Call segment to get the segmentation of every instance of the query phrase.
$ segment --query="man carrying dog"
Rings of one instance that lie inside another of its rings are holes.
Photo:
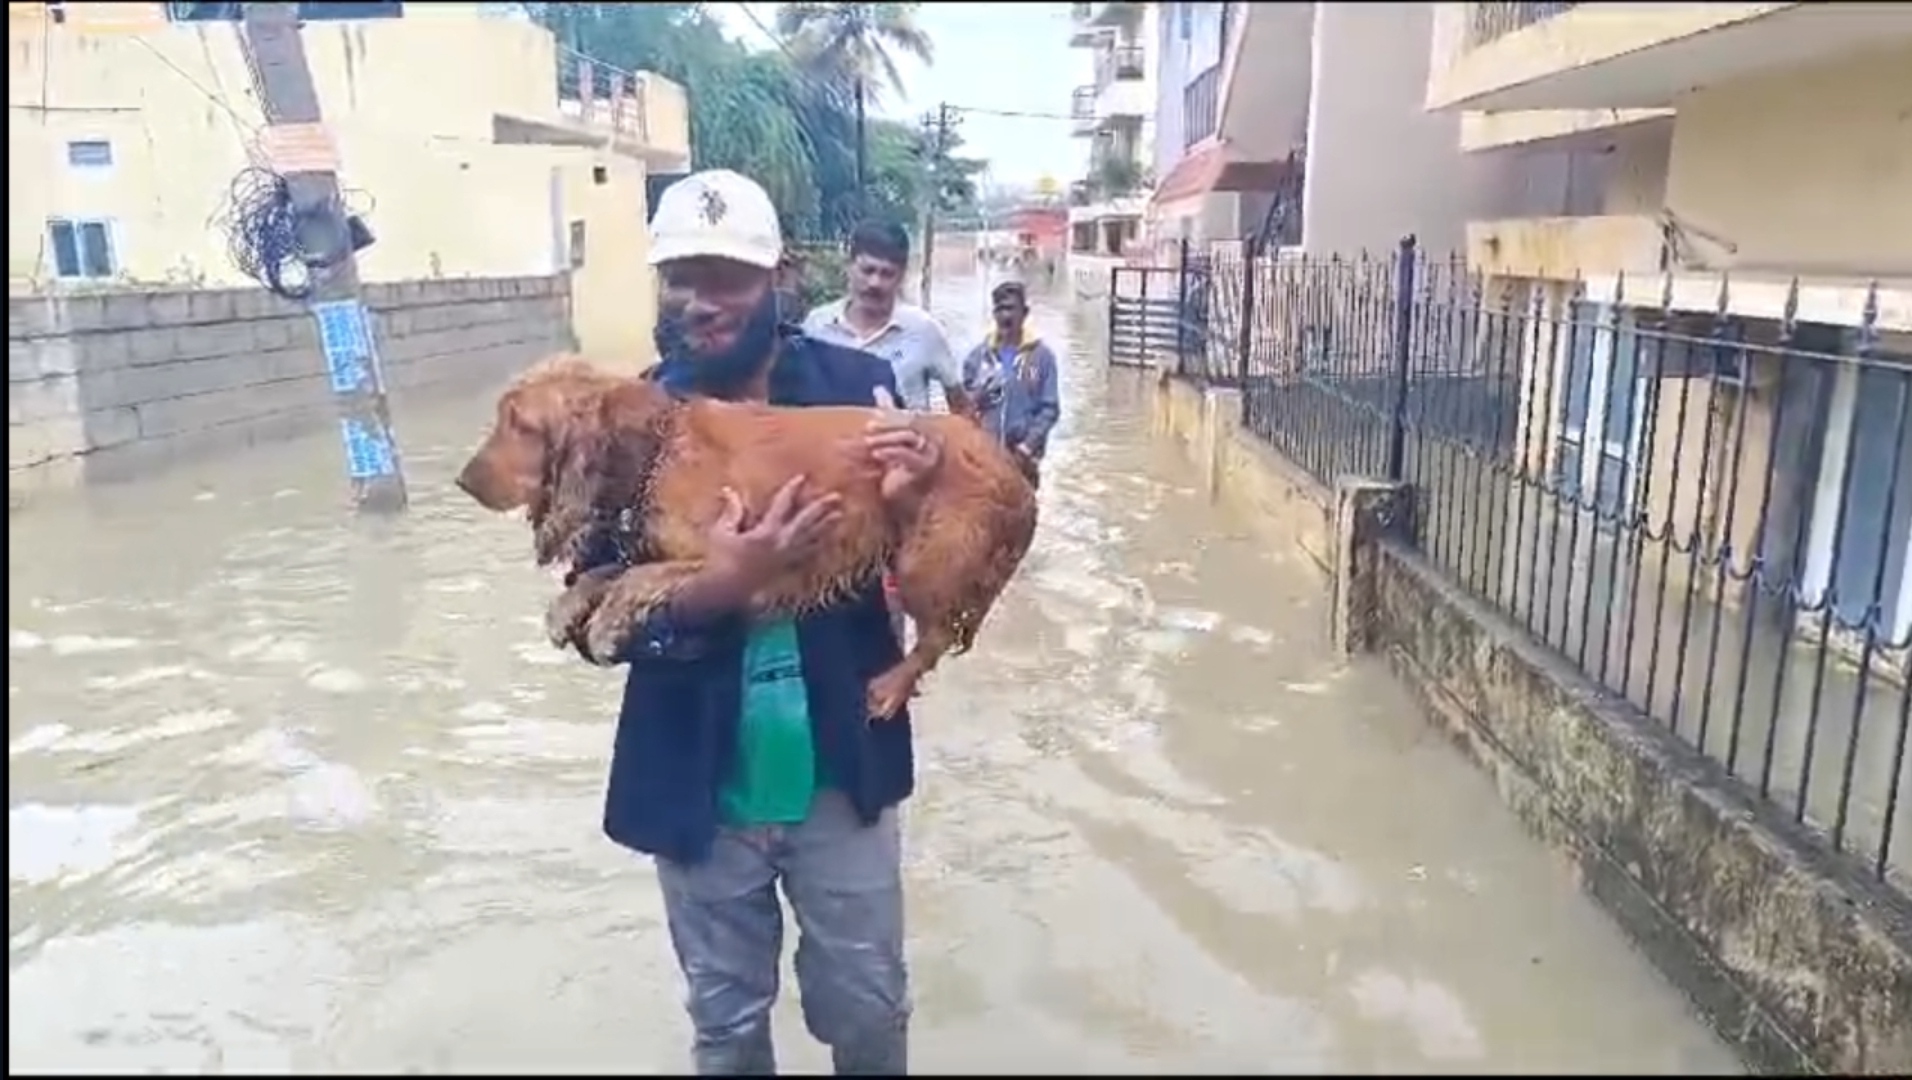
[[[1004,281],[991,291],[993,325],[992,333],[972,350],[963,363],[963,380],[974,401],[978,419],[1017,458],[1032,483],[1040,483],[1040,465],[1047,448],[1048,438],[1060,415],[1058,364],[1053,351],[1026,328],[1028,312],[1026,288],[1020,281]]]
[[[805,491],[799,478],[754,515],[726,490],[726,510],[710,534],[707,566],[635,634],[610,768],[603,827],[615,843],[654,857],[674,950],[686,980],[697,1073],[736,1076],[776,1072],[769,1016],[778,991],[784,924],[778,886],[789,900],[798,930],[796,970],[806,1027],[831,1049],[837,1074],[907,1073],[908,998],[897,805],[913,790],[912,734],[907,711],[886,722],[865,720],[865,686],[901,658],[881,593],[875,584],[833,606],[792,620],[754,621],[745,612],[751,594],[809,553],[840,511],[838,495]],[[651,225],[651,256],[663,284],[654,376],[674,393],[802,406],[867,405],[897,391],[890,366],[864,352],[806,336],[781,323],[775,287],[783,247],[776,210],[759,184],[725,169],[688,175],[661,193]],[[941,460],[941,447],[898,410],[871,426],[863,450],[884,467],[882,497],[902,506],[921,495]],[[579,572],[611,560],[603,553],[575,568]]]
[[[900,225],[867,221],[853,230],[849,240],[849,296],[823,304],[809,313],[804,323],[805,334],[817,339],[872,353],[889,362],[902,395],[900,405],[915,412],[931,411],[931,384],[941,384],[950,411],[964,415],[970,410],[958,363],[941,327],[925,309],[899,299],[909,257],[909,237]]]

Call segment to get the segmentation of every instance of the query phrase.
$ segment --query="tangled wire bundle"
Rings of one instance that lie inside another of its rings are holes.
[[[216,223],[227,235],[229,256],[239,270],[278,296],[299,302],[309,297],[314,286],[314,274],[344,261],[353,251],[353,229],[362,227],[355,219],[348,226],[342,200],[329,207],[296,207],[287,179],[269,168],[253,165],[242,171],[233,181]]]
[[[233,182],[217,223],[227,235],[229,256],[240,271],[280,297],[297,301],[305,299],[312,289],[311,271],[302,255],[301,224],[304,215],[294,207],[287,179],[269,169],[252,165],[240,172]]]

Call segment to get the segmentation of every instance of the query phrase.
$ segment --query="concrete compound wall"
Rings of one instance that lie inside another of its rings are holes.
[[[1197,388],[1158,370],[1112,371],[1112,378],[1148,379],[1154,430],[1178,442],[1199,465],[1210,496],[1234,506],[1272,542],[1297,546],[1321,572],[1334,600],[1328,632],[1343,649],[1379,651],[1422,702],[1426,716],[1493,777],[1503,798],[1534,834],[1572,861],[1584,886],[1726,1040],[1760,1073],[1912,1074],[1912,900],[1824,852],[1784,816],[1750,798],[1716,764],[1598,686],[1517,626],[1445,579],[1409,542],[1413,493],[1398,487],[1351,479],[1329,490],[1240,427],[1240,398],[1235,391]]]
[[[37,491],[129,476],[169,463],[306,432],[334,422],[333,403],[313,319],[305,308],[258,289],[149,291],[9,298],[9,492],[12,505]],[[402,282],[366,286],[385,381],[396,404],[421,392],[479,388],[571,344],[569,279],[556,276]]]

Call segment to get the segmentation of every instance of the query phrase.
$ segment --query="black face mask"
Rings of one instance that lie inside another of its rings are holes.
[[[775,290],[767,290],[763,299],[752,313],[735,343],[713,355],[700,353],[691,348],[686,331],[687,316],[682,308],[660,313],[654,332],[654,340],[661,361],[684,363],[690,372],[692,383],[697,392],[716,397],[729,397],[761,371],[774,350],[781,314],[781,305]]]

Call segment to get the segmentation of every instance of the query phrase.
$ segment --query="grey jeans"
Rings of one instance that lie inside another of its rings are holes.
[[[693,865],[656,860],[673,945],[688,987],[687,1007],[694,1030],[693,1063],[699,1075],[769,1075],[777,1072],[769,1016],[778,992],[784,917],[776,890],[780,882],[800,930],[794,963],[803,1015],[810,1033],[831,1049],[837,1075],[905,1075],[907,1068],[909,1002],[905,961],[899,830],[894,811],[886,811],[875,825],[863,827],[846,797],[828,789],[818,796],[806,821],[799,825],[720,830],[709,859]]]

